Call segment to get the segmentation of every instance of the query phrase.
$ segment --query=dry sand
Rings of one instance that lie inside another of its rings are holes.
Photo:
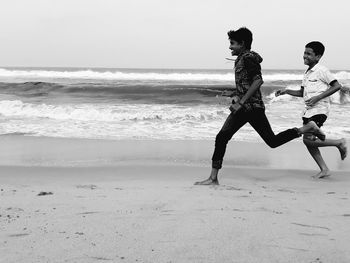
[[[330,179],[314,180],[310,177],[318,171],[300,143],[290,144],[277,150],[271,150],[260,144],[248,144],[233,142],[229,145],[226,167],[220,172],[220,186],[193,186],[194,181],[207,178],[210,170],[210,162],[204,163],[205,158],[210,159],[212,142],[118,142],[78,140],[65,140],[46,138],[2,137],[0,141],[2,145],[0,176],[0,262],[151,262],[248,262],[271,263],[275,262],[340,263],[350,262],[350,188],[349,161],[338,162],[338,152],[330,150],[326,155],[334,172]],[[181,147],[186,149],[181,156]]]

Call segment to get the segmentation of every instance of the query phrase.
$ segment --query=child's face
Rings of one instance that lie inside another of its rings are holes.
[[[232,56],[237,56],[243,51],[244,47],[243,43],[241,44],[238,42],[234,40],[230,40],[230,46],[229,48],[231,51]]]
[[[305,48],[304,55],[303,54],[304,63],[305,65],[312,66],[316,65],[319,61],[321,57],[321,55],[315,55],[313,49],[309,48]]]

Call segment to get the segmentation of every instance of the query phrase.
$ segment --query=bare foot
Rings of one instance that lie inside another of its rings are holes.
[[[322,141],[324,141],[326,137],[326,136],[322,131],[315,123],[316,122],[309,122],[306,126],[306,128],[308,128],[310,132],[311,132]]]
[[[326,178],[331,176],[331,174],[329,170],[323,170],[321,171],[317,174],[313,176],[311,176],[315,179],[321,179]]]
[[[339,150],[341,156],[341,160],[344,160],[347,156],[347,150],[346,141],[343,137],[341,140],[341,144],[338,146],[338,150]]]
[[[219,185],[219,183],[217,179],[215,180],[213,180],[210,176],[209,178],[203,181],[193,183],[195,184],[193,185]]]

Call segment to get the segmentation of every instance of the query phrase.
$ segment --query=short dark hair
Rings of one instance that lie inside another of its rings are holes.
[[[317,41],[313,41],[311,42],[307,44],[306,44],[305,48],[310,48],[314,51],[315,55],[320,55],[322,56],[324,54],[325,48],[323,44],[321,42]]]
[[[251,49],[251,45],[253,40],[252,32],[247,28],[246,27],[242,27],[235,31],[233,30],[231,30],[227,33],[230,40],[234,40],[238,42],[239,43],[244,43],[244,44],[247,49]]]

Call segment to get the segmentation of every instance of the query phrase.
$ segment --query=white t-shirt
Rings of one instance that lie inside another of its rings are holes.
[[[308,70],[304,73],[304,77],[302,83],[303,88],[304,86],[304,91],[303,95],[304,101],[320,94],[327,90],[329,88],[332,81],[336,80],[334,76],[324,65],[316,64],[312,69]],[[315,115],[320,114],[324,114],[328,116],[330,109],[330,97],[326,97],[318,102],[318,103],[311,107],[305,105],[305,108],[303,112],[303,117],[309,118]]]

